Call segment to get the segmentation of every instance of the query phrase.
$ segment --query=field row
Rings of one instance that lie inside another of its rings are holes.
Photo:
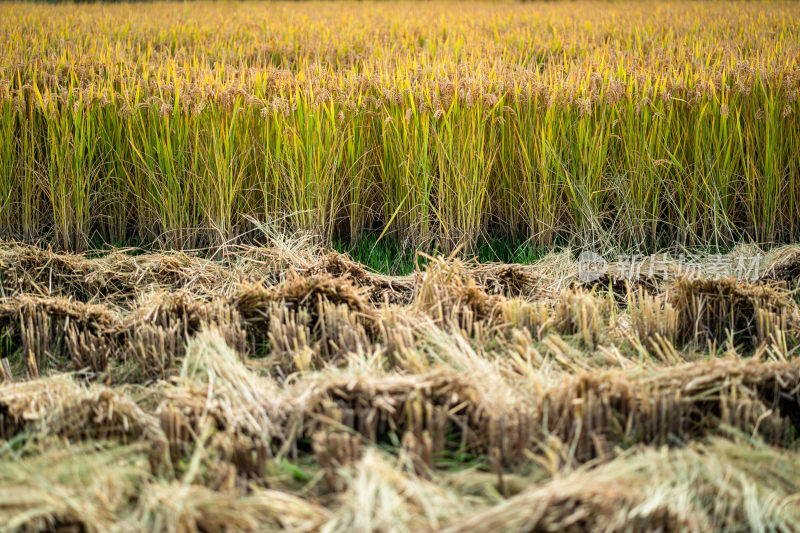
[[[66,255],[28,246],[1,246],[3,300],[0,306],[0,433],[1,522],[10,528],[66,527],[118,531],[146,522],[151,530],[174,531],[281,528],[310,530],[483,531],[535,522],[540,530],[560,529],[648,531],[658,527],[697,531],[738,528],[790,528],[800,517],[792,499],[797,491],[800,366],[793,356],[800,344],[800,309],[788,289],[797,285],[800,253],[794,246],[764,256],[762,274],[750,284],[701,274],[695,279],[634,278],[626,290],[613,278],[582,282],[567,255],[552,255],[532,266],[465,263],[439,258],[405,278],[376,275],[339,255],[285,240],[264,248],[231,248],[215,260],[180,253],[129,255],[120,250],[100,256]]]
[[[5,134],[0,145],[0,221],[7,237],[31,239],[50,237],[64,249],[82,249],[95,238],[113,242],[157,242],[163,246],[186,248],[225,242],[252,227],[250,221],[267,222],[310,231],[329,239],[358,241],[367,231],[381,231],[405,245],[449,250],[462,242],[471,248],[490,232],[548,246],[560,237],[590,242],[611,238],[623,246],[657,246],[664,243],[726,244],[746,237],[760,242],[791,241],[800,237],[800,164],[796,155],[800,140],[799,103],[778,107],[762,96],[743,98],[727,107],[712,103],[692,106],[660,102],[639,110],[633,101],[597,108],[590,114],[535,106],[455,106],[440,116],[408,106],[389,106],[376,113],[344,112],[335,104],[311,104],[284,115],[262,116],[261,109],[234,101],[230,109],[210,107],[195,117],[148,106],[126,115],[113,106],[59,104],[46,113],[35,106],[32,94],[26,109],[5,100],[0,106]]]
[[[9,5],[0,30],[0,228],[7,238],[54,241],[61,249],[82,250],[94,242],[151,243],[170,248],[192,248],[229,242],[261,223],[312,232],[329,243],[379,237],[404,246],[449,251],[462,244],[469,250],[490,236],[548,246],[560,241],[651,248],[667,245],[725,245],[744,239],[765,243],[800,239],[800,164],[796,155],[800,140],[800,28],[795,4],[699,5],[680,3],[569,7],[520,5],[322,5],[244,4],[229,8],[200,3],[187,10],[174,5],[37,7]]]

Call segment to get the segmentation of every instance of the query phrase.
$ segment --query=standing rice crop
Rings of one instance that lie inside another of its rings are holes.
[[[673,243],[725,245],[743,239],[766,243],[799,238],[800,167],[797,162],[800,10],[792,3],[726,5],[676,2],[654,5],[427,4],[411,10],[404,4],[283,5],[246,3],[223,7],[199,2],[183,10],[172,4],[47,7],[6,4],[0,28],[0,108],[3,136],[0,146],[0,219],[5,237],[49,240],[66,249],[83,249],[91,242],[154,242],[161,246],[187,248],[229,241],[246,232],[249,221],[269,222],[356,244],[371,232],[406,246],[473,250],[484,238],[496,236],[548,246],[555,242],[602,243],[645,249]]]

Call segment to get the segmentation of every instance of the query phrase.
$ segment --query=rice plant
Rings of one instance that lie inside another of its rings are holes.
[[[550,531],[800,531],[800,361],[800,245],[800,4],[791,2],[675,2],[248,2],[228,3],[0,4],[0,531]]]
[[[50,6],[6,4],[0,29],[3,132],[0,213],[4,234],[16,239],[48,239],[63,249],[83,249],[89,241],[136,242],[183,248],[225,242],[247,231],[249,221],[277,223],[318,234],[326,242],[347,241],[355,245],[371,234],[407,247],[475,250],[486,238],[530,239],[533,245],[606,243],[645,250],[673,244],[726,246],[743,239],[758,243],[790,242],[798,237],[798,121],[797,6],[791,3],[747,4],[732,10],[720,4],[699,5],[679,2],[648,7],[641,4],[439,4],[420,6],[412,16],[393,6],[242,4],[225,8],[200,2],[184,12],[172,5]]]

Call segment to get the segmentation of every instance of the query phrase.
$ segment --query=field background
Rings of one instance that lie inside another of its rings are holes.
[[[49,241],[68,251],[103,243],[144,244],[186,249],[226,243],[252,229],[254,222],[310,231],[328,242],[356,244],[372,238],[404,248],[449,251],[460,245],[471,251],[491,237],[543,247],[569,243],[651,250],[676,244],[726,246],[742,240],[765,243],[797,241],[800,218],[799,20],[797,3],[291,3],[67,5],[3,4],[0,25],[0,220],[6,238]]]
[[[800,103],[800,2],[679,2],[459,3],[370,2],[54,4],[0,3],[0,531],[219,533],[287,530],[309,532],[800,531]],[[346,249],[378,272],[330,248]]]

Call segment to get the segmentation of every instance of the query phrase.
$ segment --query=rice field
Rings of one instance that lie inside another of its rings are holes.
[[[789,246],[764,255],[758,279],[738,282],[712,276],[714,258],[706,258],[693,278],[637,276],[621,293],[614,277],[584,283],[569,253],[552,253],[534,265],[466,263],[454,258],[436,258],[411,276],[395,277],[372,273],[340,254],[275,236],[268,246],[239,247],[214,260],[181,252],[130,254],[120,250],[102,255],[71,255],[22,244],[2,246],[0,433],[0,531],[257,531],[281,529],[311,531],[684,531],[733,530],[794,531],[800,522],[800,453],[797,449],[800,391],[800,308],[789,292],[800,272],[800,248]]]
[[[0,3],[0,532],[228,532],[761,531],[800,532],[800,103],[800,4],[789,2],[389,2]],[[508,262],[480,260],[501,247]]]
[[[63,5],[4,4],[0,30],[0,114],[4,131],[0,148],[0,218],[6,238],[50,241],[64,250],[81,251],[96,243],[156,243],[164,247],[188,249],[228,242],[252,229],[252,220],[313,232],[326,241],[358,242],[371,232],[409,247],[448,252],[461,245],[469,250],[489,235],[502,235],[546,246],[561,242],[618,245],[648,251],[671,245],[795,242],[799,238],[800,170],[796,151],[800,140],[800,7],[795,3],[465,3],[295,3]]]

